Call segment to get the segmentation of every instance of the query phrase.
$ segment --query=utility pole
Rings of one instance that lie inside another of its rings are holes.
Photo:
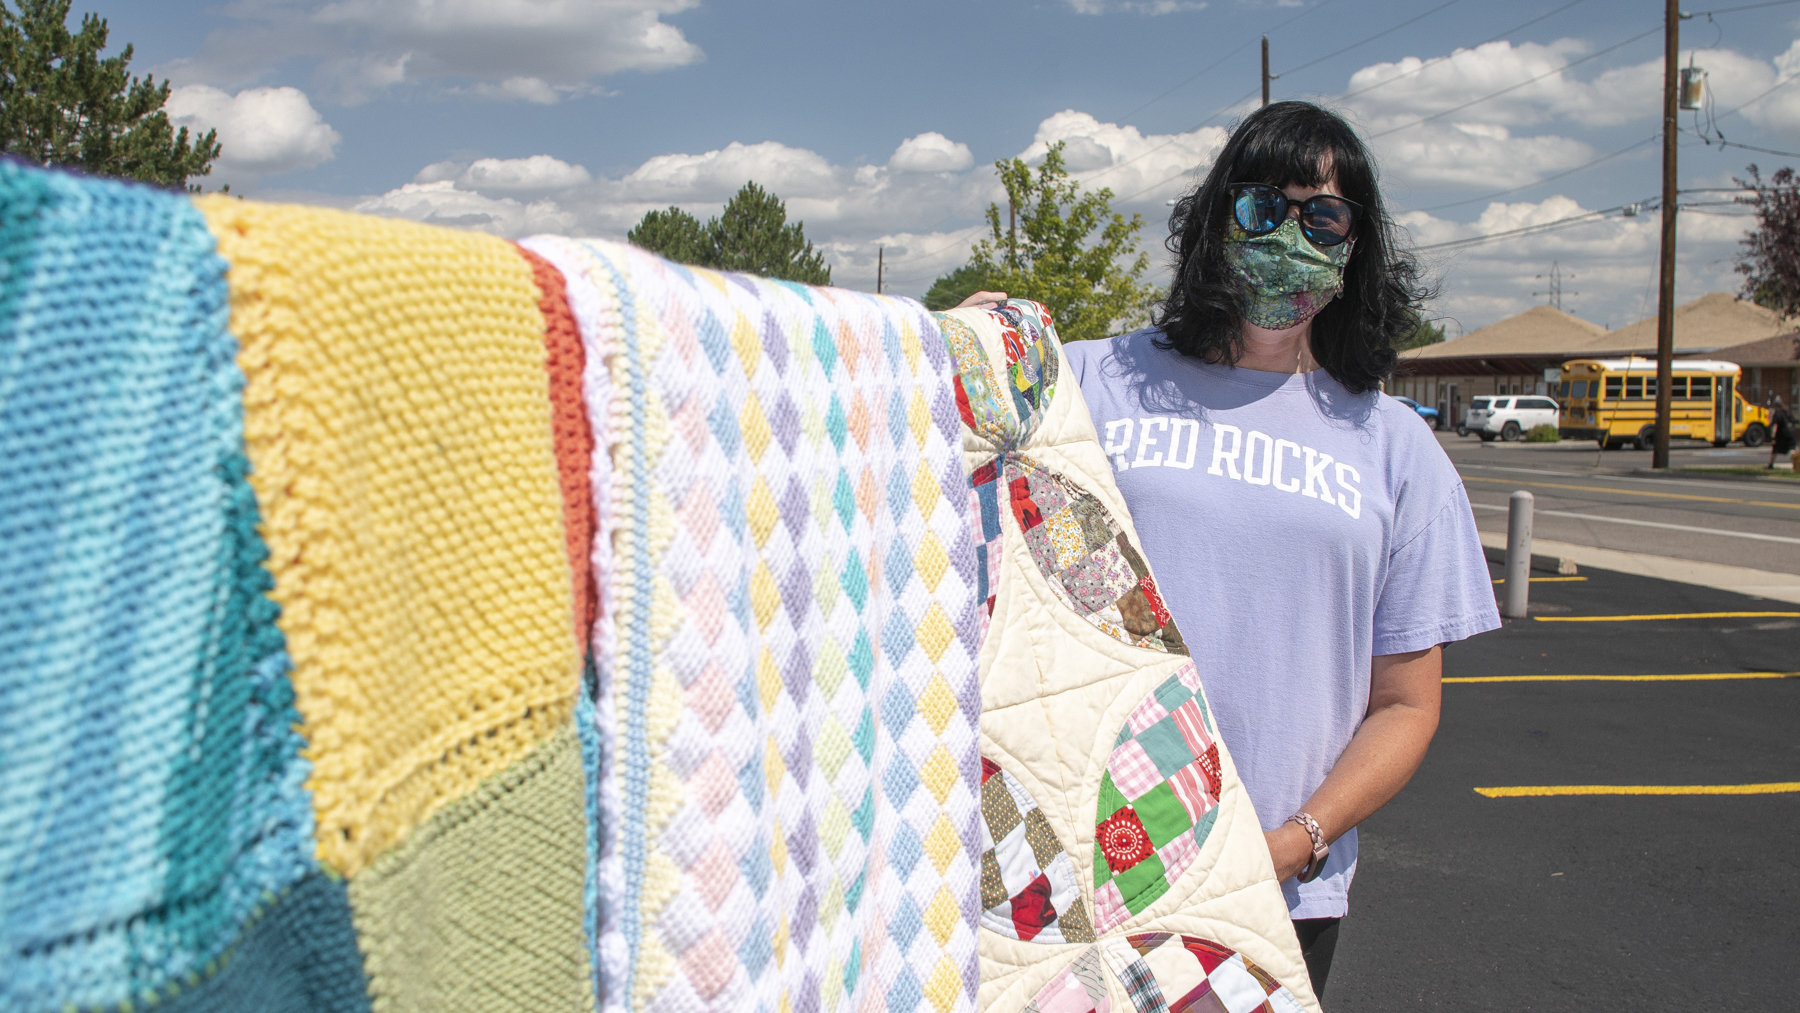
[[[1269,44],[1266,35],[1261,39],[1261,104],[1265,107],[1270,103],[1270,86],[1271,76],[1269,70]]]
[[[883,289],[884,253],[884,247],[878,246],[877,294],[881,294]]]
[[[1663,142],[1662,218],[1658,307],[1657,390],[1653,469],[1669,468],[1669,453],[1675,281],[1675,250],[1677,226],[1677,143],[1678,135],[1679,39],[1680,23],[1684,16],[1679,8],[1679,0],[1665,0],[1665,74],[1662,124]]]

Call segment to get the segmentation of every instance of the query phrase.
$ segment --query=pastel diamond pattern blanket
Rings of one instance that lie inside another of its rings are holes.
[[[589,363],[608,362],[617,402],[611,463],[615,569],[609,591],[616,641],[598,650],[615,714],[620,813],[615,870],[602,874],[603,974],[607,1008],[666,1010],[970,1009],[977,983],[973,929],[977,806],[974,560],[947,351],[917,304],[678,267],[621,244],[540,239],[526,243],[594,292]]]

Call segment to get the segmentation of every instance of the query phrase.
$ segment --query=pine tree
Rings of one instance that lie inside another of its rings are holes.
[[[969,266],[981,274],[984,287],[1044,303],[1055,316],[1059,335],[1065,342],[1104,337],[1146,323],[1157,290],[1140,280],[1149,260],[1136,246],[1144,219],[1135,213],[1129,220],[1111,210],[1112,191],[1106,188],[1084,192],[1069,174],[1062,157],[1062,142],[1052,146],[1035,173],[1021,158],[995,162],[1017,218],[1016,226],[993,204],[986,211],[991,236],[975,245]]]
[[[1757,304],[1776,311],[1784,317],[1800,316],[1800,185],[1792,168],[1782,167],[1765,182],[1756,164],[1748,166],[1749,179],[1733,179],[1738,185],[1754,192],[1753,196],[1737,198],[1737,202],[1755,207],[1756,229],[1747,233],[1741,244],[1744,249],[1735,269],[1744,276],[1743,292]]]
[[[748,273],[807,284],[830,285],[830,269],[805,236],[802,222],[787,224],[784,201],[749,181],[726,204],[721,215],[702,225],[693,216],[678,208],[649,212],[627,235],[628,241],[667,258],[692,265]]]
[[[187,127],[175,132],[163,107],[171,89],[167,81],[131,77],[127,69],[134,50],[129,44],[115,57],[101,58],[109,37],[106,20],[84,13],[79,32],[72,33],[65,26],[72,0],[16,0],[17,14],[0,0],[0,149],[39,164],[68,166],[99,175],[116,176],[169,187],[185,186],[190,177],[206,175],[220,152],[214,130],[190,142]]]
[[[692,215],[677,207],[671,206],[665,211],[648,211],[639,224],[627,233],[627,241],[642,248],[679,263],[701,266],[706,266],[712,261],[712,246],[704,225]]]

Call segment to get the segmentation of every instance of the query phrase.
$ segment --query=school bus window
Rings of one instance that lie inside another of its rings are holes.
[[[1694,398],[1711,399],[1711,377],[1692,377],[1690,383],[1690,397]]]
[[[1586,398],[1588,385],[1588,381],[1576,381],[1571,384],[1572,388],[1569,396],[1577,400]]]
[[[1625,395],[1626,399],[1642,399],[1644,396],[1644,380],[1640,377],[1626,377],[1626,390]]]
[[[1656,377],[1649,377],[1645,379],[1645,398],[1653,399],[1657,397],[1658,381]]]
[[[1605,378],[1605,397],[1609,400],[1617,400],[1621,395],[1621,388],[1622,378],[1614,376]]]
[[[1685,377],[1671,377],[1671,399],[1686,399],[1688,396],[1688,379]]]
[[[1557,392],[1559,397],[1566,398],[1570,395],[1570,381],[1563,381],[1560,385]]]

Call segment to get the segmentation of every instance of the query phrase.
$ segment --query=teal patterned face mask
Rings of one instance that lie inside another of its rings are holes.
[[[1291,328],[1311,319],[1342,291],[1344,269],[1352,251],[1352,240],[1322,250],[1306,240],[1296,220],[1290,218],[1274,231],[1260,236],[1249,236],[1234,224],[1228,228],[1225,259],[1246,285],[1243,309],[1248,322],[1271,331]]]

